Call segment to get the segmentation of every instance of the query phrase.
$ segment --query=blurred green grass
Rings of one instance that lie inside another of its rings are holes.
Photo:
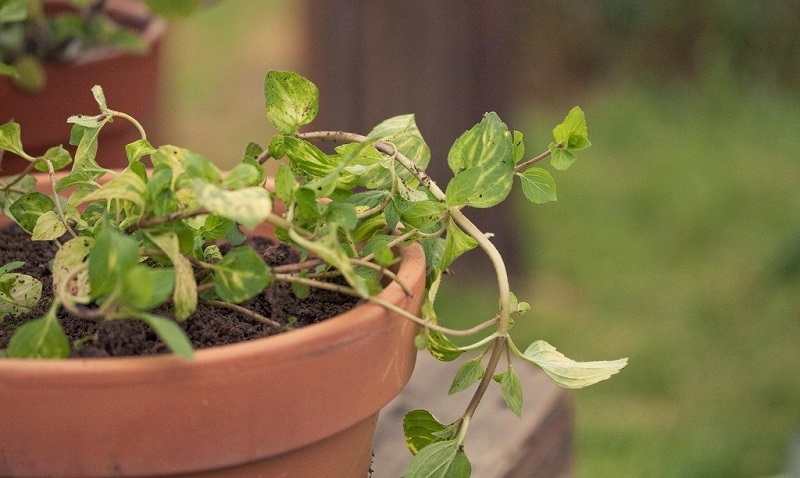
[[[573,393],[577,409],[578,443],[578,477],[650,476],[655,477],[766,476],[782,471],[790,434],[800,422],[800,254],[800,98],[753,84],[738,84],[725,72],[711,69],[702,81],[668,85],[643,81],[604,86],[583,103],[593,145],[568,172],[554,172],[560,201],[542,206],[528,206],[518,194],[514,200],[525,256],[520,259],[531,273],[511,283],[519,298],[532,302],[533,310],[517,323],[514,334],[521,346],[541,337],[575,360],[630,358],[629,366],[611,380]],[[158,137],[200,151],[222,164],[235,162],[248,141],[265,141],[271,133],[264,116],[261,89],[266,69],[302,69],[303,28],[298,12],[286,2],[228,2],[174,26],[164,66],[164,107]],[[443,287],[440,314],[445,320],[479,321],[496,313],[492,281],[473,278],[456,268],[455,282]],[[514,127],[525,132],[529,153],[534,154],[548,145],[552,128],[573,105],[545,106],[531,104]]]
[[[628,367],[609,381],[574,392],[578,429],[578,477],[652,476],[663,477],[721,476],[734,477],[766,476],[780,472],[786,464],[789,437],[800,423],[800,281],[791,269],[800,239],[800,99],[753,86],[736,86],[726,75],[715,75],[695,85],[632,84],[616,86],[584,104],[593,145],[568,172],[555,172],[559,202],[534,207],[517,200],[517,215],[531,276],[511,285],[522,300],[530,300],[534,310],[517,324],[515,337],[523,345],[542,337],[576,360],[631,358]],[[477,309],[480,296],[492,303],[491,289],[468,290],[459,282],[440,314],[457,318]],[[567,111],[539,111],[525,120],[526,144],[545,148],[552,128]]]

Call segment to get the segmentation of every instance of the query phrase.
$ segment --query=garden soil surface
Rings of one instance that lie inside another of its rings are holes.
[[[58,314],[59,320],[72,346],[71,357],[107,357],[169,353],[169,349],[143,321],[122,319],[107,321],[98,321],[71,316],[62,309]],[[42,316],[48,309],[47,297],[52,297],[52,282],[49,267],[57,248],[52,242],[30,240],[30,236],[16,225],[0,228],[0,265],[20,260],[26,264],[15,271],[37,277],[43,284],[42,300],[31,313],[0,319],[0,350],[7,348],[15,329],[27,321]],[[330,291],[312,289],[310,296],[302,300],[298,299],[287,284],[275,283],[255,298],[239,305],[283,324],[291,323],[293,328],[309,325],[345,312],[355,306],[357,299]],[[278,333],[274,328],[238,312],[201,303],[195,313],[181,324],[196,349],[206,348],[264,337]],[[248,238],[248,244],[260,254],[268,265],[275,266],[297,262],[297,255],[288,245],[274,243],[267,238]],[[169,306],[155,311],[158,315],[171,317]]]

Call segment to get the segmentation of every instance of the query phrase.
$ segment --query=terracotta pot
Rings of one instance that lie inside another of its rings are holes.
[[[0,476],[156,476],[186,474],[203,477],[366,477],[372,458],[372,440],[379,412],[408,382],[417,358],[413,338],[419,330],[415,324],[377,305],[365,304],[324,322],[268,338],[197,351],[191,363],[172,355],[120,358],[52,360],[0,359]],[[425,259],[420,245],[400,250],[399,279],[414,292],[410,298],[396,282],[386,287],[380,297],[418,314],[425,283]],[[0,217],[0,225],[8,222],[7,217]]]
[[[161,38],[165,30],[165,21],[156,17],[150,17],[145,25],[129,25],[141,29],[141,36],[150,49],[147,54],[141,55],[113,50],[106,50],[89,53],[72,63],[49,62],[45,64],[47,82],[44,88],[36,94],[28,94],[16,88],[8,77],[0,75],[0,125],[12,120],[20,124],[25,152],[35,156],[43,154],[48,148],[61,144],[75,152],[69,145],[71,125],[65,121],[69,116],[77,114],[98,114],[99,110],[90,89],[98,84],[103,87],[111,107],[129,114],[141,121],[154,116],[156,109]],[[104,151],[119,151],[120,155],[106,162],[106,166],[127,167],[124,145],[139,138],[136,129],[124,121],[116,121],[103,128],[100,138]],[[111,1],[108,11],[122,20],[136,13],[141,14],[141,3],[128,1]],[[26,166],[27,162],[6,152],[2,164],[2,174],[18,173]]]

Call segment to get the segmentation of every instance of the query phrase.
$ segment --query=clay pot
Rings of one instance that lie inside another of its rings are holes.
[[[56,360],[0,359],[0,476],[156,476],[186,474],[199,477],[366,477],[372,460],[372,441],[379,411],[403,388],[411,376],[417,355],[412,341],[419,327],[377,305],[365,304],[321,323],[268,338],[197,351],[193,362],[172,355],[140,357]],[[401,250],[398,278],[414,292],[410,298],[396,282],[389,285],[379,296],[417,314],[425,283],[425,261],[421,246],[417,244]],[[0,216],[0,226],[9,220]]]
[[[43,154],[48,148],[60,144],[73,150],[68,144],[72,125],[65,122],[68,117],[77,114],[100,114],[91,92],[93,85],[101,85],[108,98],[114,98],[109,106],[143,121],[155,115],[157,98],[160,43],[165,30],[164,19],[148,16],[145,24],[129,26],[140,29],[142,38],[149,47],[148,53],[143,55],[122,52],[110,49],[88,53],[71,63],[48,62],[44,64],[47,81],[45,87],[36,94],[25,93],[14,86],[8,77],[0,75],[0,125],[12,120],[20,124],[23,143],[27,153],[36,156]],[[105,126],[99,138],[104,150],[123,151],[126,144],[139,138],[136,130],[124,121],[116,121]],[[120,0],[109,2],[109,14],[117,15],[121,22],[126,18],[141,18],[141,3]],[[2,164],[2,174],[18,173],[27,165],[26,161],[6,152]],[[107,167],[127,167],[127,160],[123,154],[106,162]]]

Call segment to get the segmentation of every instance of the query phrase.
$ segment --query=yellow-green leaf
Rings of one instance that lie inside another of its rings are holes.
[[[555,349],[552,345],[540,340],[533,343],[526,349],[523,358],[539,367],[558,384],[566,388],[582,388],[609,378],[627,365],[627,358],[609,361],[576,362],[566,357]]]

